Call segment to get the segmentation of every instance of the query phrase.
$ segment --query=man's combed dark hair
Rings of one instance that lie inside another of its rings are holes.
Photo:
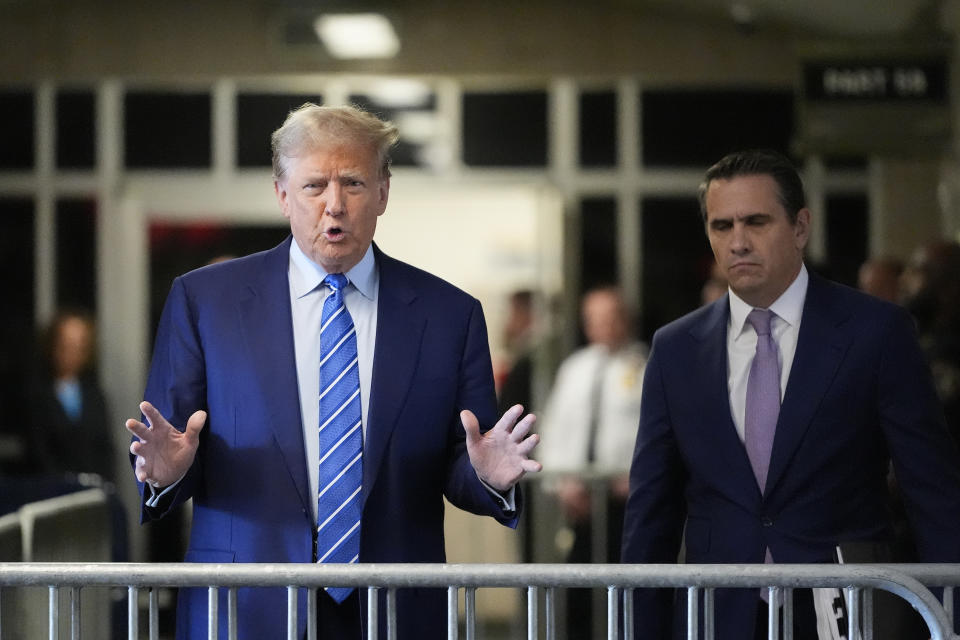
[[[706,222],[706,193],[711,182],[718,179],[727,180],[740,176],[757,175],[769,175],[777,183],[779,200],[785,210],[792,225],[796,223],[798,212],[806,206],[802,181],[792,162],[785,156],[775,151],[766,149],[733,152],[727,155],[708,169],[698,191],[699,203],[702,217]]]

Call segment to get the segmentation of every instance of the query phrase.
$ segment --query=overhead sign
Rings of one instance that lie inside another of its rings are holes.
[[[929,101],[946,103],[949,99],[948,88],[948,65],[944,59],[894,61],[888,60],[807,61],[803,67],[804,95],[810,100],[858,101],[863,100],[898,101]]]

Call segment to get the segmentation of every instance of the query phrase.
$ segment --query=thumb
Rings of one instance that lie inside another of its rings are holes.
[[[192,414],[188,420],[185,431],[186,435],[192,438],[198,438],[200,432],[205,424],[207,416],[206,412],[202,410],[198,410]]]
[[[461,420],[463,425],[469,442],[474,442],[481,438],[479,424],[478,420],[472,411],[464,409],[460,414]]]

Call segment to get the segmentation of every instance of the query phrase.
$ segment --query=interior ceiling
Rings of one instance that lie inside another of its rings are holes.
[[[906,37],[942,36],[946,31],[955,36],[960,26],[952,23],[958,18],[958,0],[629,0],[669,11],[730,20],[746,28],[776,27],[799,34],[828,37],[874,38],[887,36]]]

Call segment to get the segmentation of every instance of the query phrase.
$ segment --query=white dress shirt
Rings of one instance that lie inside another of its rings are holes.
[[[732,418],[740,439],[744,440],[747,383],[751,364],[756,351],[757,335],[751,324],[746,321],[748,314],[754,309],[730,290],[729,295],[730,312],[727,336],[728,370],[728,389]],[[785,391],[797,345],[802,314],[809,278],[806,268],[802,265],[799,274],[787,289],[769,308],[774,314],[771,323],[771,333],[777,345],[781,370],[780,387],[781,401]]]

